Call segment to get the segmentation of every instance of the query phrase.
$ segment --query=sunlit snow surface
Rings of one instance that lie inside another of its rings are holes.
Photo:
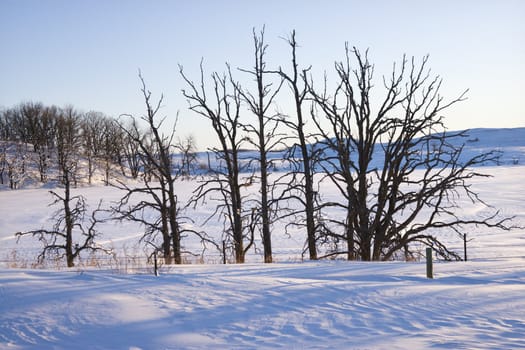
[[[525,348],[525,228],[503,231],[480,227],[468,229],[470,262],[434,262],[434,280],[426,279],[424,262],[396,262],[374,263],[334,261],[300,262],[305,235],[299,230],[288,237],[279,224],[272,230],[276,264],[261,264],[261,255],[251,252],[246,265],[201,265],[163,266],[159,277],[152,276],[151,269],[138,270],[134,273],[124,273],[118,269],[88,267],[54,270],[42,270],[10,268],[5,261],[0,268],[0,349],[516,349]],[[15,252],[20,260],[33,261],[40,242],[26,238],[17,243],[12,233],[49,225],[48,218],[53,209],[47,206],[52,199],[45,188],[0,192],[0,260],[9,260]],[[525,159],[520,159],[520,164],[480,168],[482,172],[492,174],[492,178],[476,180],[473,185],[485,200],[501,210],[503,215],[515,216],[514,224],[525,227]],[[133,225],[112,223],[102,227],[101,243],[131,254],[145,254],[141,247],[136,245],[141,229]],[[79,189],[93,206],[102,198],[107,202],[118,198],[118,191],[102,186]],[[487,208],[464,202],[461,208],[464,215],[473,216],[486,212]],[[190,213],[198,226],[214,207],[209,204]],[[462,252],[462,242],[454,233],[444,238],[455,251]],[[190,196],[193,184],[186,182],[181,188],[181,199]],[[199,243],[188,239],[184,245],[190,250],[199,251]],[[329,196],[335,194],[335,188],[327,184],[321,188]],[[222,225],[212,221],[210,231],[220,232]]]
[[[0,274],[0,349],[277,349],[430,349],[516,349],[525,347],[525,277],[524,258],[435,264],[436,280],[426,280],[422,263],[373,263],[321,262],[232,265],[188,265],[174,268],[158,277],[147,275],[122,275],[99,271],[80,272],[3,269]]]

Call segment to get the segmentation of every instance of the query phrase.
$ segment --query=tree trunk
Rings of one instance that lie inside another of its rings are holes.
[[[181,237],[179,224],[177,218],[177,200],[174,187],[173,180],[170,180],[169,185],[169,204],[168,208],[169,212],[169,216],[173,246],[173,252],[174,260],[175,264],[182,264],[181,247]]]
[[[238,186],[234,188],[232,201],[233,219],[233,230],[234,246],[236,263],[245,263],[245,253],[244,249],[242,220],[241,213],[240,192]]]
[[[262,236],[264,252],[264,263],[272,263],[272,252],[271,235],[269,221],[270,223],[269,217],[268,194],[268,189],[267,152],[265,148],[264,129],[264,119],[260,117],[259,119],[260,141],[259,145],[260,149],[261,185],[261,208],[262,230]]]
[[[64,206],[64,213],[66,241],[65,247],[67,264],[68,267],[74,267],[73,237],[72,237],[74,224],[70,204],[70,187],[69,172],[65,169],[63,180],[64,181],[65,191],[63,202]]]
[[[314,216],[315,214],[314,202],[313,179],[311,168],[311,159],[303,129],[304,122],[303,121],[301,106],[299,102],[299,95],[296,89],[297,112],[298,122],[298,130],[299,138],[303,160],[303,166],[305,182],[304,186],[305,196],[305,209],[308,247],[310,260],[317,260],[316,238],[315,235],[316,228]]]
[[[350,260],[354,260],[356,259],[355,254],[355,244],[353,224],[353,216],[354,218],[353,212],[353,208],[351,202],[349,201],[347,205],[347,216],[345,224],[346,237],[347,243],[347,259]]]

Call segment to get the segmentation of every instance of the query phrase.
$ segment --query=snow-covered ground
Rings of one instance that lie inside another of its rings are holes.
[[[424,262],[393,262],[373,263],[338,261],[300,262],[305,236],[300,230],[288,237],[281,226],[274,227],[273,238],[276,264],[261,264],[261,253],[250,252],[248,265],[218,265],[209,250],[209,264],[162,267],[160,277],[153,276],[150,268],[124,274],[122,269],[87,267],[68,269],[29,269],[13,268],[13,259],[20,265],[32,262],[41,243],[25,236],[17,245],[13,233],[48,226],[53,208],[47,206],[52,199],[44,187],[13,191],[0,191],[0,278],[0,349],[374,349],[525,349],[525,228],[502,232],[481,227],[469,229],[469,262],[434,262],[434,279],[426,279]],[[480,170],[495,177],[476,180],[473,186],[487,202],[500,209],[504,216],[515,216],[514,225],[525,226],[525,160],[520,158],[518,164],[486,167]],[[142,229],[133,225],[111,223],[101,227],[103,235],[98,242],[123,252],[146,255],[137,241]],[[104,186],[79,188],[94,207],[101,197],[106,204],[119,197],[118,191]],[[211,204],[189,213],[195,220],[196,228],[213,208]],[[475,216],[487,210],[482,206],[472,206],[465,200],[462,214]],[[456,234],[445,234],[444,239],[458,252],[462,252],[462,243]],[[182,199],[188,197],[194,184],[187,182],[180,186]],[[199,243],[190,239],[184,243],[189,250],[199,251]],[[220,223],[211,222],[210,234],[222,230]],[[327,197],[336,191],[327,184],[321,187]]]
[[[100,271],[63,271],[6,269],[0,271],[0,349],[433,349],[525,349],[525,259],[518,258],[435,264],[435,280],[425,279],[425,265],[420,263],[365,263],[334,261],[296,263],[229,265],[186,265],[170,269],[158,277],[150,275],[123,275]]]

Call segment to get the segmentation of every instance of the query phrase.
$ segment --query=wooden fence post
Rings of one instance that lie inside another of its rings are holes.
[[[433,274],[432,255],[432,248],[428,247],[426,249],[426,272],[427,278],[433,279]]]
[[[464,261],[467,261],[467,234],[465,233],[463,234],[464,246]]]
[[[222,242],[222,246],[223,260],[223,264],[226,264],[226,243],[224,239]]]
[[[159,276],[158,269],[157,254],[157,250],[155,250],[154,253],[154,270],[155,276]]]

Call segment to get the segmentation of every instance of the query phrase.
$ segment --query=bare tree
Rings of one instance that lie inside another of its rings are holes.
[[[2,167],[1,172],[3,173],[7,168],[7,177],[9,181],[9,189],[18,189],[19,187],[24,181],[26,177],[26,152],[24,144],[20,142],[12,142],[11,144],[6,146],[3,150],[3,155],[0,155],[0,167]]]
[[[120,180],[116,186],[124,190],[125,194],[118,205],[113,208],[118,218],[135,221],[144,225],[146,230],[143,240],[149,242],[153,240],[155,235],[160,232],[162,237],[162,247],[165,263],[170,264],[182,264],[181,245],[181,238],[184,231],[181,225],[182,213],[175,187],[175,182],[177,178],[177,174],[173,172],[172,162],[176,121],[169,135],[163,134],[161,130],[165,117],[159,120],[158,115],[163,99],[163,95],[155,105],[152,101],[151,92],[147,89],[142,75],[138,74],[142,85],[141,91],[144,97],[146,108],[146,114],[140,119],[147,123],[147,132],[145,136],[139,131],[137,122],[133,116],[127,116],[132,118],[131,128],[122,127],[128,138],[138,146],[140,150],[139,156],[144,170],[141,186],[131,187]],[[156,218],[152,219],[146,214],[148,210],[158,213]]]
[[[281,68],[274,72],[281,76],[287,84],[291,91],[294,103],[295,117],[285,119],[284,121],[296,138],[296,143],[290,148],[289,159],[294,163],[299,165],[293,174],[291,174],[291,180],[286,191],[280,198],[293,198],[299,201],[304,208],[303,212],[306,218],[307,244],[310,260],[317,260],[317,235],[318,225],[316,218],[316,200],[317,192],[314,188],[314,170],[316,158],[315,151],[309,144],[311,140],[305,129],[306,122],[306,118],[303,114],[304,104],[308,95],[308,89],[306,83],[306,75],[310,68],[300,70],[297,60],[297,50],[298,44],[295,37],[295,31],[293,31],[288,41],[291,51],[292,56],[291,61],[292,65],[291,72],[287,73]],[[293,191],[298,191],[299,194],[293,194]]]
[[[55,106],[49,106],[44,108],[41,118],[36,131],[39,136],[35,136],[36,144],[36,150],[38,154],[38,166],[42,183],[47,181],[47,172],[49,167],[53,164],[52,157],[53,152],[56,146],[56,133],[58,118],[59,113],[60,115],[60,109]]]
[[[243,198],[241,194],[241,188],[246,184],[242,181],[239,155],[244,138],[237,133],[241,130],[240,117],[240,108],[241,104],[240,89],[237,83],[233,80],[228,66],[228,75],[212,74],[214,100],[208,100],[204,80],[204,73],[201,61],[201,77],[199,86],[185,76],[180,66],[180,72],[189,89],[183,90],[183,94],[188,100],[192,110],[210,121],[219,141],[220,146],[211,150],[219,161],[219,165],[210,170],[210,176],[197,189],[195,193],[195,203],[214,193],[220,193],[221,199],[214,213],[224,217],[226,233],[233,238],[236,263],[241,263],[245,262],[245,254],[254,243],[253,230],[247,233],[243,224]]]
[[[3,185],[6,180],[4,180],[4,174],[7,168],[7,152],[9,144],[11,131],[10,130],[10,125],[9,127],[10,121],[8,109],[0,112],[0,184]]]
[[[192,135],[188,135],[183,139],[179,139],[176,144],[175,147],[179,154],[179,159],[180,163],[178,167],[178,170],[181,176],[185,177],[189,177],[195,172],[197,164],[197,154],[196,141]]]
[[[8,163],[7,162],[7,154],[8,146],[7,142],[4,142],[0,141],[0,184],[3,185],[6,180],[4,180],[4,174],[7,168]]]
[[[125,177],[125,169],[127,166],[123,150],[126,147],[123,143],[127,141],[133,144],[133,140],[126,140],[126,136],[122,128],[114,119],[108,118],[104,118],[103,123],[103,127],[101,135],[100,135],[102,147],[102,153],[100,157],[101,158],[104,175],[104,179],[105,185],[109,185],[111,177],[115,172],[114,167],[120,167],[120,171]]]
[[[265,58],[265,54],[267,46],[264,42],[264,27],[258,36],[253,29],[254,50],[255,62],[252,70],[240,69],[245,72],[253,76],[256,86],[255,92],[252,94],[249,90],[241,89],[239,91],[244,101],[257,119],[255,125],[249,124],[244,124],[244,129],[250,134],[255,134],[255,140],[248,138],[249,143],[256,148],[258,154],[260,185],[260,193],[261,197],[258,203],[260,212],[262,239],[264,251],[264,261],[268,263],[272,262],[271,222],[270,217],[270,200],[269,195],[271,192],[268,181],[268,174],[271,167],[271,162],[268,158],[268,154],[277,147],[281,147],[284,145],[283,140],[284,136],[277,132],[281,119],[269,112],[271,106],[282,85],[283,80],[281,79],[276,88],[272,88],[272,84],[264,80],[267,74]]]
[[[344,220],[334,220],[344,227],[343,234],[331,231],[332,236],[347,242],[346,252],[348,259],[373,260],[390,260],[401,252],[408,258],[412,253],[410,243],[419,242],[432,247],[441,256],[448,259],[461,259],[458,255],[448,249],[439,239],[438,232],[447,228],[460,232],[465,225],[481,225],[508,230],[507,218],[499,218],[497,211],[484,218],[460,218],[455,214],[458,207],[457,197],[465,196],[475,203],[484,203],[472,189],[468,181],[477,177],[486,176],[471,168],[496,158],[493,152],[481,154],[469,159],[462,157],[462,148],[457,139],[465,136],[465,132],[446,132],[441,114],[453,105],[463,100],[466,92],[447,103],[439,93],[442,81],[440,77],[431,77],[427,67],[428,56],[418,65],[413,58],[410,62],[404,57],[400,66],[394,66],[391,76],[382,80],[386,93],[376,109],[372,106],[373,66],[369,61],[367,53],[363,54],[355,48],[351,50],[346,46],[346,60],[335,64],[338,82],[334,92],[328,93],[326,85],[318,92],[310,81],[310,93],[316,107],[312,108],[312,116],[323,138],[322,142],[326,147],[325,171],[344,197],[344,203],[324,203],[345,208],[346,214]],[[355,68],[351,68],[351,55],[356,60]]]
[[[33,151],[37,154],[37,164],[40,176],[40,181],[45,183],[48,179],[48,169],[50,166],[50,158],[54,147],[56,123],[60,112],[58,108],[54,106],[46,107],[41,103],[27,102],[21,104],[13,110],[12,121],[15,129],[18,135],[16,139],[33,147]]]
[[[0,110],[0,141],[9,141],[13,138],[11,138],[12,132],[11,119],[10,115],[12,112],[8,109],[4,110]]]
[[[81,128],[82,130],[82,147],[83,155],[87,162],[87,167],[88,183],[91,184],[94,173],[98,166],[97,167],[98,160],[102,157],[104,141],[104,129],[105,117],[102,113],[92,111],[83,115]]]
[[[100,202],[97,209],[91,212],[89,219],[84,218],[88,212],[88,208],[85,198],[81,195],[71,195],[71,188],[72,184],[66,175],[63,183],[64,193],[60,194],[55,191],[49,191],[54,199],[51,205],[62,205],[55,212],[52,217],[55,223],[52,229],[40,229],[24,232],[17,233],[18,241],[22,236],[31,235],[37,238],[44,246],[38,257],[40,263],[51,256],[61,258],[66,258],[67,267],[74,267],[76,258],[77,260],[83,251],[88,251],[92,252],[99,251],[109,254],[112,251],[101,246],[96,245],[95,238],[101,234],[96,230],[96,226],[100,221],[96,218],[97,213],[101,211]]]
[[[56,156],[59,173],[59,181],[65,185],[70,184],[77,185],[78,181],[79,172],[78,172],[80,157],[81,140],[80,133],[80,114],[71,106],[70,106],[60,110],[56,123],[56,138],[55,142],[56,146]]]
[[[57,117],[56,124],[56,157],[59,169],[59,176],[60,184],[64,189],[63,195],[55,191],[50,191],[54,199],[52,205],[61,203],[61,207],[52,215],[55,222],[53,229],[40,229],[26,232],[16,233],[19,237],[30,234],[43,242],[44,247],[39,256],[40,261],[44,260],[51,252],[57,256],[66,258],[67,266],[73,268],[75,260],[83,250],[95,251],[104,249],[95,245],[94,240],[98,234],[95,228],[97,221],[95,216],[99,210],[93,211],[87,227],[86,228],[84,217],[87,212],[87,207],[84,196],[79,195],[73,196],[70,189],[77,184],[77,172],[79,159],[78,150],[80,146],[80,137],[79,132],[80,121],[79,114],[71,106],[61,110]]]
[[[137,125],[135,120],[131,120],[129,124],[120,123],[118,126],[120,131],[119,143],[118,141],[119,151],[123,159],[122,160],[125,165],[125,168],[129,170],[130,174],[133,179],[137,179],[140,173],[142,167],[140,153],[141,155],[140,146],[141,142],[143,141],[146,133]]]

